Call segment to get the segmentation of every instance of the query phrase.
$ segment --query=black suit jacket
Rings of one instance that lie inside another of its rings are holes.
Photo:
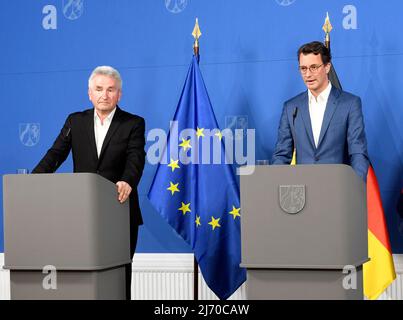
[[[141,177],[145,163],[145,153],[144,149],[145,143],[145,123],[143,118],[124,111],[117,107],[103,144],[99,158],[97,154],[94,129],[94,109],[90,109],[69,115],[61,131],[53,145],[31,173],[54,173],[65,160],[72,149],[74,172],[81,172],[96,173],[115,183],[119,181],[125,181],[133,188],[129,198],[130,204],[130,229],[143,223],[139,204],[137,187]],[[131,254],[133,254],[137,234],[131,232]]]

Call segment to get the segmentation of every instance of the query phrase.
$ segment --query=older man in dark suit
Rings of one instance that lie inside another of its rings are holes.
[[[110,66],[102,66],[96,68],[90,76],[88,94],[94,108],[74,113],[69,115],[61,131],[53,145],[31,173],[54,173],[65,160],[72,149],[74,172],[83,172],[96,173],[115,183],[117,187],[117,201],[124,202],[129,198],[130,204],[130,254],[133,258],[137,240],[138,226],[143,223],[138,198],[137,187],[141,177],[145,163],[145,139],[144,135],[145,129],[144,119],[140,117],[121,110],[117,105],[122,93],[122,82],[119,72]],[[130,300],[131,276],[131,265],[126,265],[126,297]]]

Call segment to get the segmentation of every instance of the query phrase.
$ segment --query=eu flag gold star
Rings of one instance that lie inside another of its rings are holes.
[[[181,147],[183,147],[184,151],[186,151],[186,150],[191,148],[192,146],[190,144],[190,139],[186,140],[183,137],[182,139],[182,143],[178,145]]]
[[[190,207],[189,209],[190,203],[186,204],[185,204],[182,202],[181,201],[182,206],[177,210],[182,211],[183,215],[187,214],[185,213],[187,212],[191,212]]]
[[[175,192],[179,192],[180,190],[178,188],[179,183],[173,184],[171,181],[170,183],[170,187],[167,188],[167,190],[171,191],[171,192],[173,196]]]
[[[196,219],[195,222],[197,227],[201,226],[200,217],[201,216],[196,215]]]
[[[203,137],[205,136],[203,132],[204,130],[204,128],[198,128],[197,126],[197,130],[196,134],[198,138]]]
[[[240,208],[235,208],[235,206],[233,206],[233,210],[228,213],[232,215],[233,215],[234,221],[238,215],[239,218],[240,216],[240,212],[239,214]]]
[[[168,167],[171,167],[172,171],[173,172],[176,168],[180,168],[179,164],[178,166],[178,161],[180,160],[173,160],[172,157],[169,165],[168,163]]]
[[[208,224],[212,226],[212,230],[213,230],[217,227],[221,227],[221,225],[219,223],[220,218],[216,219],[212,216],[212,219]]]
[[[216,135],[221,141],[222,138],[222,134],[220,130],[217,131],[219,132],[215,133],[215,137]]]

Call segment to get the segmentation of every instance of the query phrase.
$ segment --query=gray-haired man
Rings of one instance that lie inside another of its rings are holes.
[[[54,173],[65,160],[72,149],[74,172],[83,172],[96,173],[115,183],[117,187],[118,197],[117,201],[124,202],[129,198],[130,204],[130,254],[133,258],[137,240],[138,226],[143,223],[138,199],[137,186],[141,178],[145,162],[145,139],[144,135],[145,129],[144,119],[140,117],[121,110],[117,105],[122,93],[122,82],[119,72],[108,65],[95,68],[89,79],[89,85],[88,94],[94,108],[74,113],[69,115],[61,131],[53,145],[31,173]],[[131,265],[126,265],[126,297],[130,300],[131,274]]]

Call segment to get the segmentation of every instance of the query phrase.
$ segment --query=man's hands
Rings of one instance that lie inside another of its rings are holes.
[[[118,196],[118,200],[120,203],[124,203],[128,198],[132,190],[131,186],[126,182],[124,181],[119,181],[115,184],[117,185]]]

